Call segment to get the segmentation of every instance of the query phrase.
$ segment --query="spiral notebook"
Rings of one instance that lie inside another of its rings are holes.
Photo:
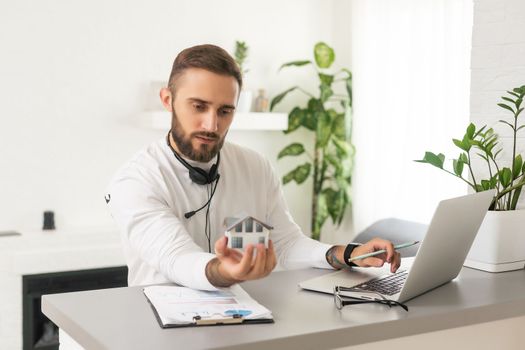
[[[145,287],[143,291],[152,308],[161,328],[214,325],[269,323],[274,323],[271,312],[252,298],[237,284],[229,288],[222,288],[216,291],[203,291],[177,286],[153,286]]]

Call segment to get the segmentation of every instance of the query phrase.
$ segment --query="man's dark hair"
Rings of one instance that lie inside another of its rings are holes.
[[[237,64],[227,51],[215,45],[206,44],[204,45],[193,46],[182,51],[178,54],[173,64],[168,83],[168,87],[174,95],[176,88],[175,83],[177,79],[186,69],[193,68],[200,68],[221,75],[231,76],[235,78],[239,85],[239,92],[242,87],[242,75]]]

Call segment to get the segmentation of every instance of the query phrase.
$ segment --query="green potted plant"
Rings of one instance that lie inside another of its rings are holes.
[[[475,192],[496,189],[496,194],[467,258],[465,265],[487,271],[498,272],[524,268],[525,262],[525,236],[523,232],[525,225],[525,210],[518,210],[518,203],[525,184],[525,165],[522,154],[517,154],[517,136],[519,131],[525,128],[525,124],[519,125],[518,118],[524,109],[522,105],[525,94],[525,85],[506,92],[507,96],[501,97],[502,101],[499,106],[512,114],[512,119],[499,121],[512,129],[512,152],[508,167],[502,166],[500,139],[493,129],[486,126],[477,129],[475,125],[471,123],[462,139],[453,139],[454,144],[460,149],[459,157],[452,160],[452,170],[445,169],[445,155],[426,152],[424,158],[416,161],[432,165],[464,181]],[[478,156],[486,167],[486,175],[483,179],[480,173],[476,173],[473,164],[474,156]],[[465,171],[468,175],[464,176]]]
[[[309,66],[319,80],[319,91],[315,95],[298,86],[293,86],[273,98],[270,105],[272,111],[291,91],[299,91],[308,98],[303,105],[294,107],[288,114],[289,122],[288,129],[283,133],[288,134],[302,127],[310,131],[314,140],[314,150],[307,150],[302,143],[295,142],[288,145],[278,153],[278,159],[285,157],[300,157],[305,160],[284,176],[282,181],[285,185],[293,181],[299,184],[304,183],[309,176],[313,176],[313,194],[311,214],[311,222],[312,238],[319,239],[322,227],[329,216],[335,224],[340,225],[345,214],[347,206],[350,202],[350,188],[352,181],[352,173],[354,153],[354,148],[350,141],[351,137],[352,75],[350,71],[344,68],[334,72],[330,70],[335,58],[334,50],[322,41],[314,46],[314,61],[304,60],[289,62],[282,65],[280,69],[291,67]],[[340,83],[345,93],[337,93],[333,90]]]
[[[234,58],[238,65],[244,79],[249,70],[246,68],[245,63],[246,63],[249,51],[249,47],[247,46],[246,42],[242,41],[236,41],[235,43]],[[237,112],[242,112],[240,113],[249,112],[251,109],[253,98],[253,93],[249,90],[243,89],[240,94],[238,103],[236,108]]]

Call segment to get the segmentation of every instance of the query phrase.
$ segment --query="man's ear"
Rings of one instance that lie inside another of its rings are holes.
[[[167,111],[172,112],[172,94],[169,88],[168,88],[165,87],[160,90],[160,98],[162,103],[164,107]]]

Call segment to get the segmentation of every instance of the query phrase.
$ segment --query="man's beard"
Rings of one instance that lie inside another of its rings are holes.
[[[191,160],[201,162],[208,162],[215,157],[223,146],[226,134],[222,139],[218,134],[211,132],[194,132],[188,136],[183,130],[179,122],[174,107],[172,110],[172,122],[171,135],[180,153]],[[205,144],[201,144],[199,149],[194,149],[191,140],[196,136],[202,136],[216,140],[218,140],[213,144],[209,145]]]

